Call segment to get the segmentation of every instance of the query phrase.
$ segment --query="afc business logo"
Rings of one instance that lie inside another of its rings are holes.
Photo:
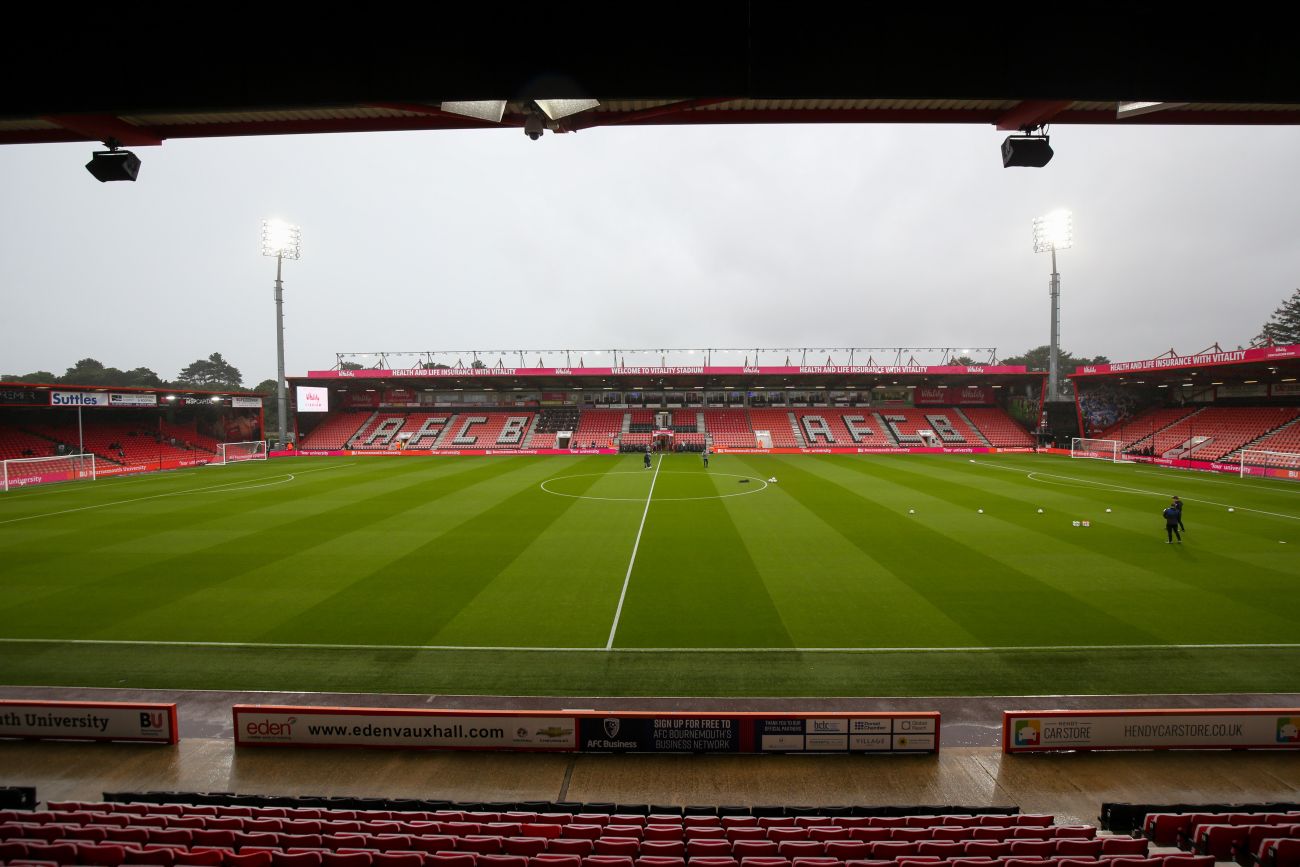
[[[161,711],[139,712],[139,719],[140,731],[142,735],[155,735],[162,734],[166,718],[166,714]]]
[[[1036,746],[1040,744],[1041,736],[1041,721],[1034,719],[1028,720],[1017,720],[1015,724],[1014,740],[1015,746]]]
[[[618,718],[605,718],[603,721],[603,728],[608,738],[612,739],[616,737],[620,731],[621,723]]]

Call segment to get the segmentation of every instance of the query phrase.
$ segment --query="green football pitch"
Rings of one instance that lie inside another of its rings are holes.
[[[658,456],[649,470],[634,456],[298,458],[17,490],[0,495],[0,683],[129,687],[489,694],[791,696],[1289,692],[1300,687],[1300,484],[1039,455],[845,456],[715,456],[706,471],[698,455]],[[1166,545],[1161,513],[1173,493],[1186,500],[1186,541]]]

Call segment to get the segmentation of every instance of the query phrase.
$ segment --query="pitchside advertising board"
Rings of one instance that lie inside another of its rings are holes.
[[[236,705],[233,709],[236,746],[362,747],[388,749],[507,750],[615,753],[648,752],[710,753],[801,753],[805,752],[874,753],[937,753],[939,746],[939,713],[739,714],[709,714],[633,712],[573,712],[457,711]]]
[[[1268,708],[1262,709],[1129,710],[1079,711],[1004,711],[1003,748],[1006,753],[1058,751],[1199,749],[1300,749],[1300,708]]]
[[[0,738],[56,740],[126,741],[173,744],[178,742],[176,704],[94,702],[32,701],[0,700]]]

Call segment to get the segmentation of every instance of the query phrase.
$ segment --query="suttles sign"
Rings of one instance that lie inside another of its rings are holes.
[[[0,738],[14,738],[56,740],[127,741],[174,744],[178,741],[176,704],[0,700]]]
[[[101,392],[50,391],[50,405],[56,407],[106,407],[110,405],[110,394]]]
[[[262,399],[255,397],[243,397],[235,396],[231,398],[231,404],[232,408],[262,408]]]

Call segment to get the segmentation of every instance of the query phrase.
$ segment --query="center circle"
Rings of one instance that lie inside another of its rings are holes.
[[[649,489],[646,485],[639,496],[604,496],[582,493],[572,493],[563,490],[565,481],[595,477],[606,478],[617,476],[639,476],[643,479],[651,473],[632,471],[616,471],[605,473],[590,473],[561,476],[545,480],[539,485],[543,491],[558,496],[580,499],[613,502],[628,502],[645,503],[649,494]],[[730,473],[677,471],[659,471],[659,476],[692,476],[698,479],[705,480],[716,477],[727,477],[757,482],[760,486],[733,493],[717,493],[701,496],[661,496],[656,492],[652,499],[656,502],[672,502],[717,499],[742,496],[761,492],[768,487],[768,483],[756,477]]]

